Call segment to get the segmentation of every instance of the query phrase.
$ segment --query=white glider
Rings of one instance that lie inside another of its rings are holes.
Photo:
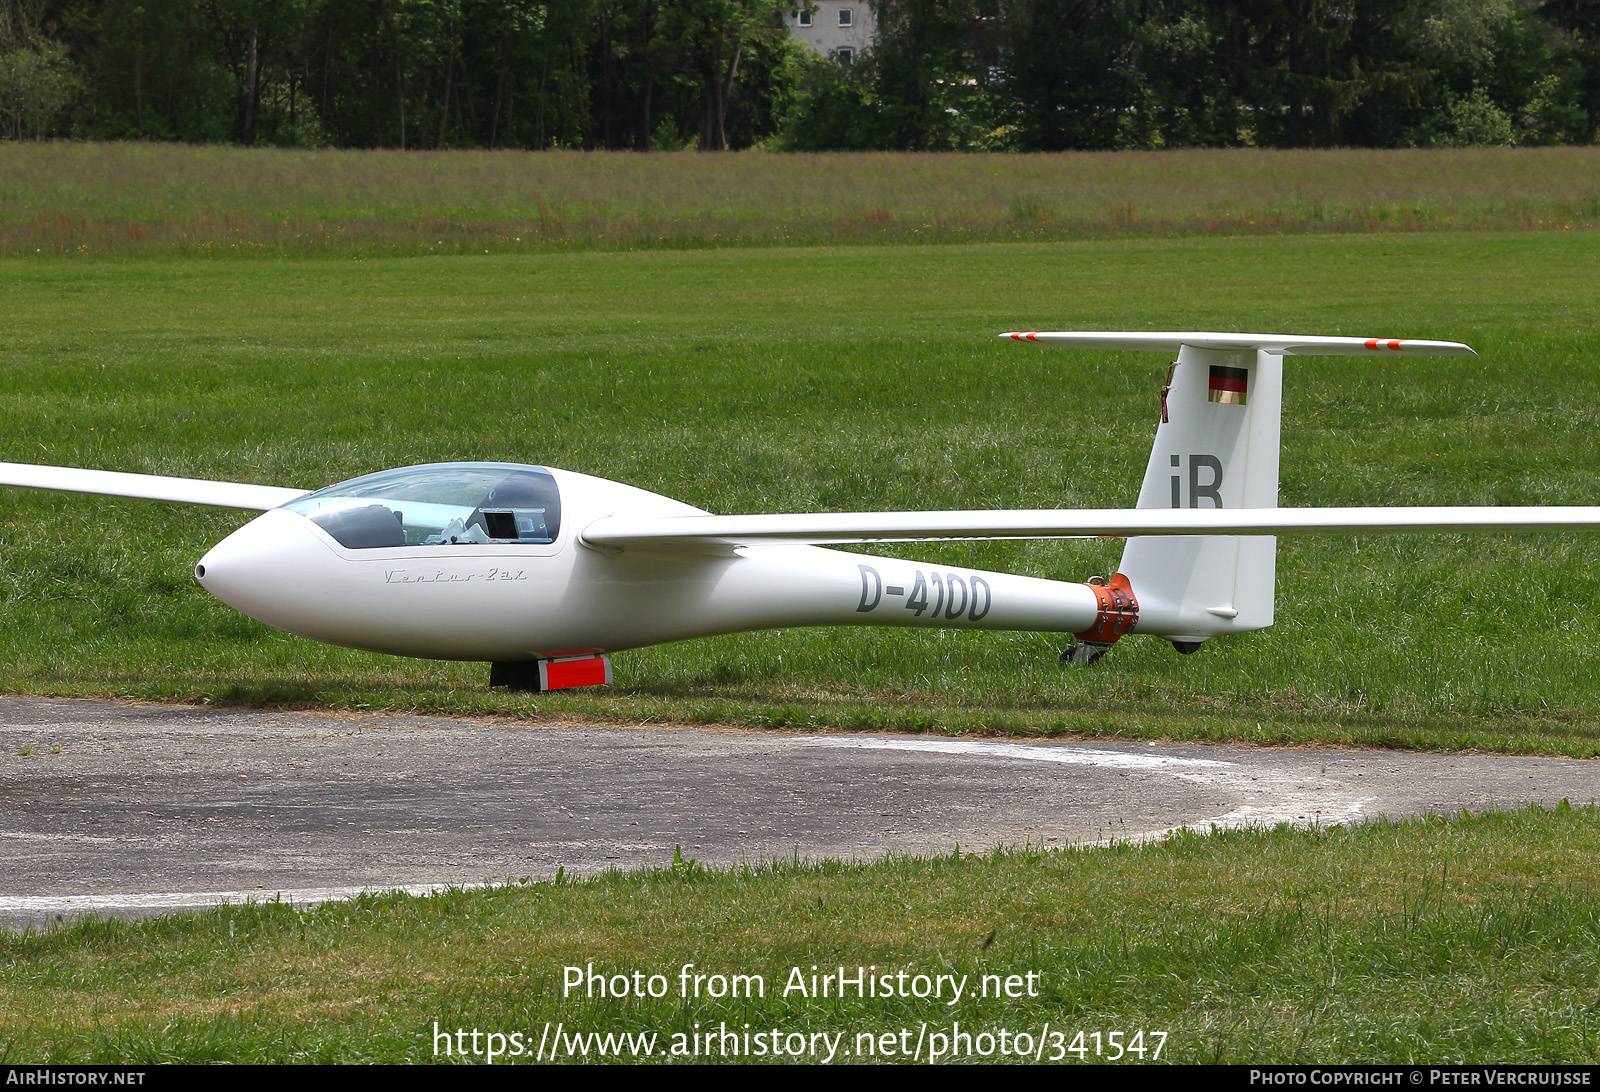
[[[213,547],[194,568],[199,583],[229,605],[269,625],[328,643],[402,655],[492,662],[491,684],[543,690],[610,682],[612,652],[708,635],[778,627],[863,624],[1063,632],[1077,637],[1066,658],[1090,664],[1127,633],[1158,636],[1189,653],[1213,637],[1265,628],[1273,623],[1276,535],[1303,533],[1592,529],[1600,527],[1600,507],[1278,508],[1278,467],[1283,357],[1289,355],[1473,355],[1455,342],[1228,333],[1018,332],[1000,336],[1030,343],[1177,353],[1161,393],[1161,416],[1136,509],[716,515],[632,486],[552,468],[506,463],[441,463],[381,471],[314,491],[84,469],[0,463],[0,484],[256,510],[264,513]],[[1096,536],[1128,538],[1117,574],[1105,582],[1072,583],[828,550],[827,544]]]

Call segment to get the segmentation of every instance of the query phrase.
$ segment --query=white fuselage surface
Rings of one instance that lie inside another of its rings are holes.
[[[392,654],[443,659],[497,661],[623,650],[690,638],[766,628],[855,624],[1077,632],[1095,623],[1096,594],[1086,585],[855,554],[808,545],[752,544],[714,548],[593,549],[581,540],[584,527],[620,512],[632,517],[704,515],[703,511],[648,491],[591,476],[550,469],[560,494],[560,524],[551,541],[402,544],[349,548],[295,507],[271,509],[215,546],[195,569],[200,583],[220,600],[266,624],[320,641]]]

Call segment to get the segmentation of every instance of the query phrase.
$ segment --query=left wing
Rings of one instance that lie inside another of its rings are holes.
[[[0,486],[16,486],[262,511],[276,507],[307,494],[308,490],[250,484],[76,468],[0,462]]]
[[[1223,509],[1085,509],[789,514],[723,516],[705,515],[640,518],[609,516],[589,525],[580,533],[583,544],[601,549],[669,547],[718,549],[761,542],[817,545],[903,541],[1210,535],[1437,531],[1600,530],[1600,506],[1372,507]]]

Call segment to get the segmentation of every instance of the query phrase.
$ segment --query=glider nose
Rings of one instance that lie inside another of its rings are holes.
[[[291,612],[297,589],[296,574],[306,575],[328,561],[328,550],[306,529],[303,517],[278,509],[268,511],[216,544],[195,566],[195,579],[210,593],[229,606],[270,625],[283,627],[286,608]]]

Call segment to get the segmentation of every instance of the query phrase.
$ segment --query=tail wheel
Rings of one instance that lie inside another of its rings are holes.
[[[1107,643],[1079,640],[1061,652],[1059,661],[1063,664],[1077,664],[1091,667],[1112,647],[1111,643]]]

